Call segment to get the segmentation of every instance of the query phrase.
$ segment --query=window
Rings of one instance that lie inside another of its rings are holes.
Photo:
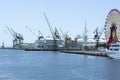
[[[114,49],[109,49],[112,51]]]
[[[119,51],[119,49],[114,49],[114,51]]]
[[[119,47],[119,45],[110,45],[113,47]]]

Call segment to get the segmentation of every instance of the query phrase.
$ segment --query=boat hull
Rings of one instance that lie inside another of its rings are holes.
[[[116,52],[108,51],[108,57],[115,59],[120,59],[120,52]]]

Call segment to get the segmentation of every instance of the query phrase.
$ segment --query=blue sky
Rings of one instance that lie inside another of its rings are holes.
[[[19,33],[23,34],[24,38],[24,42],[33,42],[38,38],[35,36],[25,28],[26,25],[32,29],[34,33],[38,34],[39,29],[44,35],[45,36],[51,36],[49,29],[46,23],[45,19],[43,15],[44,11],[46,13],[49,20],[52,26],[55,27],[63,29],[63,33],[64,32],[70,31],[69,32],[68,34],[73,37],[74,36],[79,34],[83,36],[85,24],[85,20],[86,20],[88,32],[88,36],[89,38],[93,38],[93,32],[96,27],[99,27],[100,29],[104,27],[105,20],[108,13],[111,9],[115,8],[120,9],[120,1],[118,0],[0,0],[0,37],[1,35],[0,41],[0,45],[4,40],[6,46],[7,45],[12,45],[12,38],[10,34],[7,36],[3,31],[3,29],[7,31],[7,33],[9,33],[5,26],[6,25],[10,26],[14,30]],[[101,36],[104,37],[104,34]]]

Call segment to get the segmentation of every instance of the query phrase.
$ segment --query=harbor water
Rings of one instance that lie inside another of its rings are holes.
[[[69,54],[51,51],[29,51],[17,50],[13,50],[1,49],[0,52],[0,80],[120,80],[120,60],[111,59],[107,57],[94,56],[77,54]]]

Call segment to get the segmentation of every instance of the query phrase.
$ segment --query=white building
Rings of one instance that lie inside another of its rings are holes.
[[[46,49],[53,48],[54,42],[54,39],[52,38],[46,38],[44,39],[45,38],[38,40],[35,41],[35,45],[36,44],[38,48],[45,48]],[[58,39],[55,40],[56,42],[56,46],[57,44],[58,48],[62,45],[63,41],[64,40]]]
[[[84,44],[84,39],[82,38],[78,39],[71,39],[71,41],[69,41],[68,46],[69,49],[81,49],[81,51],[83,47],[86,46],[89,48],[94,49],[96,45],[96,40],[92,38],[89,38],[87,41],[87,45]],[[99,44],[105,44],[106,43],[106,39],[99,39]]]

